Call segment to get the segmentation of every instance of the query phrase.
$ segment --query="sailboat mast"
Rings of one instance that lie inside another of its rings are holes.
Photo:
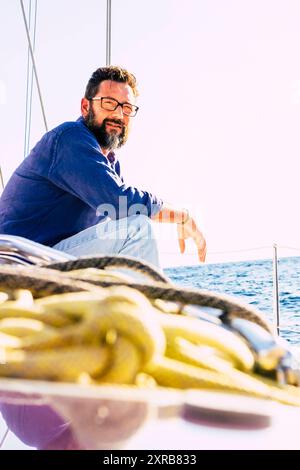
[[[107,0],[106,29],[106,66],[109,66],[111,63],[111,0]]]

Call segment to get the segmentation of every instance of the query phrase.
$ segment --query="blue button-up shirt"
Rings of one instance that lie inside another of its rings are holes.
[[[138,211],[153,216],[161,209],[162,201],[150,193],[125,184],[120,171],[120,166],[113,153],[109,154],[107,159],[103,154],[95,137],[85,124],[82,117],[75,122],[67,122],[46,133],[12,175],[4,190],[0,200],[0,233],[22,236],[29,239],[52,247],[60,241],[100,222],[106,214],[114,220],[130,215],[130,208],[141,206],[143,210]]]

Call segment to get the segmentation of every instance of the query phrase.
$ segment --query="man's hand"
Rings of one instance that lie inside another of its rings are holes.
[[[204,237],[202,233],[198,228],[193,218],[189,217],[185,223],[178,223],[177,226],[178,238],[180,250],[181,253],[184,253],[185,249],[185,240],[189,238],[193,239],[197,247],[198,255],[200,262],[205,262],[206,256],[206,242]]]
[[[168,203],[164,203],[159,213],[151,217],[153,220],[162,223],[176,223],[177,225],[178,238],[179,242],[180,252],[184,254],[185,248],[185,240],[189,238],[193,239],[197,247],[198,255],[200,262],[205,262],[206,256],[206,242],[204,237],[202,233],[198,228],[193,218],[189,214],[188,210],[182,208],[178,209]]]

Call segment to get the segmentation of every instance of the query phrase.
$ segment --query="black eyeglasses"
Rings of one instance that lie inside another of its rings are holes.
[[[96,100],[100,101],[100,104],[103,109],[107,110],[112,111],[116,110],[118,106],[121,106],[124,115],[128,116],[133,117],[137,114],[139,107],[136,106],[129,103],[121,103],[114,99],[109,97],[95,97],[88,100],[92,101]]]

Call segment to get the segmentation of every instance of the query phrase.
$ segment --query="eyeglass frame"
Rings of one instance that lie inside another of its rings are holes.
[[[89,101],[100,101],[100,105],[102,109],[104,109],[108,111],[114,111],[119,107],[117,106],[121,106],[123,114],[129,117],[135,117],[139,109],[139,107],[130,103],[127,102],[121,103],[117,100],[115,98],[109,97],[94,97],[92,98],[88,98]],[[102,105],[102,101],[103,99],[107,99],[115,101],[117,104],[115,108],[111,110],[109,110],[103,107]],[[124,112],[124,108],[122,107],[125,105],[129,105],[133,107],[133,111],[135,111],[135,114],[131,115],[128,114]]]

